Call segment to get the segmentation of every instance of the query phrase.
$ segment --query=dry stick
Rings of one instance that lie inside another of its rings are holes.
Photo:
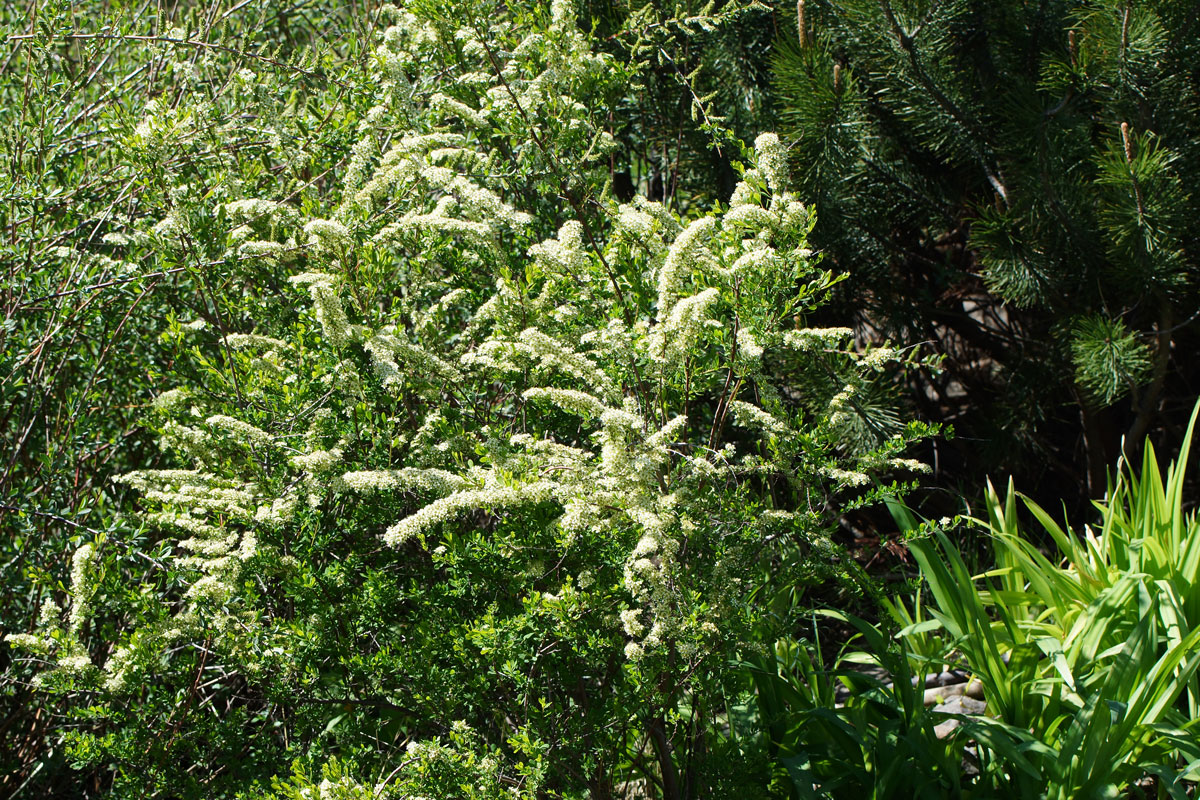
[[[79,408],[92,388],[101,371],[102,366],[112,346],[118,340],[124,326],[142,300],[150,294],[162,280],[160,279],[155,281],[149,286],[144,288],[125,313],[113,334],[100,353],[88,382],[84,390],[79,396],[73,416],[79,413]]]
[[[0,503],[0,511],[5,511],[13,513],[27,513],[86,531],[97,537],[105,535],[104,533],[68,518],[49,512],[33,509],[27,509]]]
[[[108,288],[122,284],[175,274],[187,270],[189,266],[182,266],[160,271],[141,274],[134,276],[111,280],[74,289],[61,291],[39,297],[25,302],[17,306],[17,310],[24,309],[46,300]],[[204,266],[211,266],[222,262],[207,262]]]
[[[229,367],[229,371],[240,406],[246,407],[246,402],[240,388],[240,383],[237,372],[236,364],[227,340],[228,332],[223,319],[216,294],[207,285],[202,272],[196,270],[193,274],[197,281],[202,300],[207,290],[208,299],[212,304],[214,317],[216,321],[227,363]],[[195,249],[189,236],[187,244],[190,251],[195,254]]]
[[[334,77],[317,73],[264,56],[239,50],[231,46],[195,39],[178,39],[164,36],[124,34],[120,35],[95,33],[91,34],[73,33],[60,37],[69,40],[87,40],[91,39],[129,41],[154,42],[184,45],[200,48],[207,48],[229,53],[242,57],[250,58],[315,79],[325,79],[345,88],[349,88],[347,84]],[[35,34],[19,34],[7,37],[10,42],[35,38]]]
[[[536,144],[553,166],[559,178],[564,197],[571,205],[584,229],[590,245],[599,258],[621,304],[627,324],[633,326],[634,320],[631,311],[625,299],[623,291],[591,232],[589,224],[578,200],[574,195],[562,169],[557,159],[544,142],[503,74],[503,71],[492,49],[473,21],[472,25],[491,62],[494,72],[512,101]]]
[[[723,428],[731,396],[730,391],[738,349],[738,336],[740,320],[740,316],[735,313],[731,352],[727,377],[715,410],[708,446],[710,451],[715,449],[720,433]],[[735,304],[739,293],[740,280],[735,280]],[[736,388],[732,394],[736,397]]]
[[[670,745],[665,734],[665,721],[660,715],[647,726],[657,759],[658,759],[662,782],[664,800],[680,800],[678,773],[672,757]]]
[[[1132,450],[1141,446],[1142,441],[1157,410],[1161,393],[1166,381],[1169,365],[1173,326],[1173,314],[1169,304],[1165,299],[1160,301],[1162,304],[1157,336],[1157,348],[1153,369],[1153,378],[1151,384],[1137,402],[1135,419],[1125,436],[1122,449],[1128,459]]]
[[[99,296],[97,293],[80,304],[75,306],[66,316],[63,320],[55,325],[52,320],[41,340],[17,366],[18,369],[25,366],[32,360],[41,358],[46,347],[57,333],[61,330],[92,303]],[[0,385],[2,385],[15,375],[15,371],[1,380]],[[73,344],[78,337],[80,331],[76,330],[69,344]],[[38,301],[17,306],[17,310],[33,305]],[[66,296],[62,293],[57,293],[56,297]],[[60,309],[56,306],[55,313]],[[61,370],[62,361],[59,366]],[[74,291],[67,294],[74,294]],[[138,278],[130,278],[134,280]]]
[[[671,64],[679,78],[680,82],[687,90],[703,118],[703,124],[712,127],[713,125],[701,100],[688,80],[686,76],[676,62],[664,49],[660,47],[658,52]],[[719,142],[714,142],[716,151],[719,156],[724,156]]]
[[[1128,122],[1121,122],[1120,130],[1125,158],[1134,191],[1138,214],[1138,222],[1144,224],[1145,208],[1141,185],[1133,165],[1135,156],[1134,143],[1132,139]]]
[[[118,90],[122,88],[131,80],[146,70],[148,65],[143,63],[113,86],[99,98],[79,112],[71,121],[56,130],[56,135],[60,135],[77,124],[84,119],[89,117],[93,111],[101,107],[104,102]]]
[[[197,667],[195,677],[184,704],[178,707],[172,713],[172,718],[182,710],[182,715],[174,720],[169,738],[164,746],[164,753],[169,753],[170,749],[180,732],[190,713],[198,694],[198,689],[210,653],[209,646],[212,642],[211,633],[206,639],[205,644],[198,648],[201,652],[200,662]],[[148,784],[143,793],[144,797],[149,788]]]
[[[24,309],[46,300],[107,288],[118,285],[158,277],[163,277],[196,268],[219,266],[227,263],[229,259],[216,259],[193,266],[181,266],[155,272],[141,274],[124,278],[115,279],[70,290],[66,290],[44,295],[22,303],[16,307],[16,310]],[[284,248],[277,252],[284,253],[290,253],[309,249],[308,243],[290,248]],[[250,254],[239,256],[233,261],[236,263],[257,259],[263,256]],[[299,193],[300,189],[284,200],[289,199]],[[326,170],[318,179],[330,170]]]
[[[30,406],[30,414],[26,428],[19,441],[12,451],[12,455],[4,474],[0,481],[0,486],[6,485],[23,451],[30,435],[50,397],[50,386],[44,382],[45,368],[48,362],[49,353],[44,346],[56,330],[48,334],[22,363],[20,367],[36,357],[37,363],[36,374],[39,382],[46,386],[36,406]],[[64,354],[55,370],[55,374],[61,371],[69,356],[69,352]],[[80,330],[76,329],[72,335],[70,345],[73,345],[80,335]],[[81,310],[82,306],[75,311]]]

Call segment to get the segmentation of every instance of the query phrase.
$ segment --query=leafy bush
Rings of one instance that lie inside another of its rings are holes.
[[[73,552],[88,541],[97,543],[97,614],[80,627],[84,640],[109,641],[143,601],[136,586],[145,582],[170,586],[157,543],[117,513],[122,501],[112,475],[159,463],[151,433],[139,426],[155,396],[175,382],[193,380],[192,366],[161,333],[173,318],[225,325],[253,294],[275,292],[285,273],[262,260],[225,264],[223,235],[211,236],[216,220],[206,215],[222,198],[248,193],[281,198],[292,196],[343,159],[366,98],[346,87],[358,59],[350,42],[317,42],[308,14],[354,30],[340,2],[242,3],[223,9],[181,4],[161,17],[128,3],[55,1],[5,4],[0,15],[6,35],[0,46],[0,137],[4,280],[0,282],[0,431],[6,456],[0,471],[0,615],[4,633],[27,633],[67,590]],[[0,647],[0,793],[77,793],[95,785],[86,775],[68,778],[58,733],[71,723],[62,701],[31,693],[32,664]],[[162,248],[154,226],[173,212],[191,214],[187,247]]]
[[[1099,510],[1099,526],[1076,533],[1063,528],[1032,500],[1022,500],[1059,552],[1047,555],[1024,533],[1011,483],[1005,499],[990,491],[986,526],[995,545],[995,568],[972,576],[956,543],[930,523],[921,524],[900,503],[889,503],[919,565],[931,603],[885,602],[896,636],[888,637],[884,627],[831,610],[823,615],[846,622],[857,632],[829,667],[811,644],[781,637],[771,653],[744,660],[741,668],[755,686],[757,717],[780,791],[794,797],[1008,797],[1115,797],[1149,781],[1161,797],[1189,798],[1200,776],[1196,731],[1200,682],[1200,622],[1195,613],[1200,590],[1200,519],[1184,509],[1184,477],[1200,405],[1196,407],[1178,461],[1161,474],[1152,445],[1146,445],[1140,474],[1123,470]],[[981,715],[946,713],[926,696],[927,676],[954,666],[982,688],[987,710]]]
[[[794,589],[837,568],[826,522],[835,502],[870,502],[877,478],[922,467],[899,456],[925,429],[880,412],[876,386],[901,364],[891,347],[857,352],[848,329],[807,326],[836,279],[805,246],[814,215],[790,191],[779,139],[760,135],[728,203],[688,212],[638,197],[622,205],[610,193],[622,110],[648,65],[599,53],[566,2],[525,10],[485,2],[392,9],[378,46],[342,60],[318,51],[281,69],[294,81],[340,67],[329,92],[277,94],[219,59],[178,58],[213,51],[190,33],[150,37],[145,46],[192,82],[171,101],[153,100],[125,134],[163,200],[128,218],[106,245],[162,274],[187,276],[197,301],[173,310],[156,342],[172,386],[141,411],[168,455],[120,479],[139,493],[142,529],[96,532],[77,544],[69,587],[30,581],[42,609],[37,626],[8,638],[44,668],[36,676],[45,702],[58,698],[68,758],[105,776],[114,795],[232,796],[235,792],[351,796],[368,792],[449,797],[624,795],[640,782],[669,798],[721,793],[765,782],[756,742],[727,736],[729,659],[775,639],[793,620],[767,618],[754,603],[760,576]],[[718,13],[672,20],[675,31],[718,29],[751,12],[731,4]],[[248,137],[246,113],[266,129]]]
[[[913,658],[903,642],[890,639],[883,630],[861,619],[828,610],[822,615],[847,622],[857,631],[831,669],[815,657],[808,644],[780,639],[771,655],[745,663],[756,689],[757,709],[770,754],[781,775],[782,795],[797,798],[844,798],[961,797],[968,789],[981,796],[981,788],[963,768],[964,748],[968,741],[961,730],[942,737],[937,728],[949,716],[925,705],[925,678],[931,662]],[[861,670],[864,663],[885,671],[885,679]]]

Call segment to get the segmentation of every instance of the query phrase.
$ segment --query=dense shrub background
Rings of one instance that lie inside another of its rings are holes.
[[[278,290],[282,274],[260,266],[227,274],[213,268],[221,253],[208,234],[216,220],[193,219],[196,233],[186,252],[164,254],[138,238],[139,232],[177,207],[200,209],[195,200],[243,187],[281,197],[343,160],[361,97],[344,79],[364,62],[357,40],[368,35],[371,18],[320,4],[260,4],[175,10],[160,17],[145,7],[109,3],[43,3],[6,5],[3,94],[4,263],[3,410],[6,461],[0,484],[4,502],[3,625],[8,632],[29,630],[50,597],[62,597],[72,554],[81,543],[106,538],[98,604],[114,614],[99,614],[88,626],[98,644],[138,608],[140,583],[166,590],[173,579],[161,570],[160,546],[121,513],[112,475],[160,461],[151,432],[141,426],[153,397],[181,377],[199,374],[164,334],[173,319],[227,321],[244,301]],[[14,662],[4,653],[3,791],[71,793],[101,786],[85,774],[74,789],[60,738],[65,721],[62,701],[30,695],[31,663]],[[343,35],[315,38],[317,19],[329,20]],[[302,148],[311,154],[302,168],[285,156]],[[146,124],[149,103],[160,110],[159,122]],[[170,703],[166,693],[149,699]]]
[[[1140,779],[1182,798],[1194,779],[1196,522],[1185,510],[1182,468],[1159,487],[1152,454],[1103,509],[1102,570],[1032,507],[1067,562],[1054,566],[1019,535],[1016,509],[990,497],[996,556],[961,540],[925,538],[960,521],[923,522],[896,501],[922,466],[901,456],[931,433],[911,410],[967,424],[962,468],[935,477],[951,485],[1037,453],[1060,465],[1067,499],[1096,490],[1117,451],[1112,431],[1182,428],[1189,373],[1170,351],[1189,336],[1192,256],[1179,224],[1193,200],[1181,180],[1193,151],[1189,21],[1167,5],[1042,3],[1045,52],[1021,38],[1022,19],[982,3],[590,4],[247,2],[152,5],[100,0],[5,6],[0,69],[0,264],[0,427],[6,444],[0,474],[0,795],[183,797],[541,797],[908,796],[916,779],[930,796],[1112,792]],[[991,716],[938,735],[944,716],[908,685],[949,665],[983,678]],[[980,389],[939,302],[966,292],[991,309],[981,332],[998,367]],[[1069,192],[1096,284],[1076,282],[1032,188],[1047,182]],[[1025,116],[1048,116],[1086,135],[1031,172]],[[952,64],[982,37],[1017,79],[987,82],[990,102]],[[913,596],[890,600],[859,563],[904,581],[913,554],[922,571]],[[995,163],[1003,164],[1013,204],[972,201]],[[938,87],[989,124],[978,129],[939,112]],[[1059,765],[1083,738],[1110,773]],[[1165,583],[1145,583],[1120,554],[1145,550]],[[1121,602],[1139,592],[1165,597],[1154,617]],[[956,510],[983,493],[969,481],[939,506]],[[873,681],[853,664],[880,661],[898,682]],[[931,341],[946,363],[891,343]],[[1011,569],[1002,579],[971,578],[995,560]],[[868,508],[887,497],[895,522]],[[1138,200],[1137,180],[1165,189]]]
[[[416,80],[421,96],[457,89],[446,77],[463,53],[431,48],[431,63],[389,63],[377,50],[385,24],[377,8],[268,3],[181,7],[156,15],[139,6],[44,4],[12,18],[5,65],[6,246],[5,431],[11,445],[5,480],[5,631],[30,645],[24,659],[5,652],[5,791],[199,793],[237,791],[285,773],[293,756],[323,762],[320,741],[359,739],[364,723],[396,745],[412,732],[394,702],[356,682],[387,670],[355,645],[414,591],[379,552],[378,531],[364,526],[381,511],[328,509],[340,521],[304,546],[321,563],[295,587],[260,585],[289,620],[306,606],[333,616],[301,660],[316,681],[333,669],[355,685],[354,693],[321,692],[301,702],[291,681],[248,686],[247,675],[215,662],[212,639],[166,640],[165,661],[141,674],[134,694],[107,695],[84,663],[106,664],[131,634],[152,637],[178,615],[194,567],[156,525],[143,526],[113,478],[134,468],[189,466],[188,459],[161,455],[155,398],[181,386],[207,409],[262,414],[261,402],[321,400],[263,379],[264,360],[245,361],[230,349],[228,333],[286,332],[303,342],[314,334],[302,300],[286,281],[311,254],[300,222],[342,200],[348,183],[360,182],[404,120],[379,116],[381,99],[398,97],[397,76]],[[583,172],[576,163],[585,141],[541,128],[546,109],[530,120],[520,108],[486,144],[512,159],[502,185],[537,221],[535,233],[512,252],[513,259],[575,215],[600,220],[608,198],[652,197],[681,209],[710,206],[717,186],[730,192],[741,152],[727,125],[740,125],[751,139],[762,72],[740,76],[738,59],[718,59],[698,72],[703,44],[719,40],[765,52],[770,28],[761,12],[730,7],[715,16],[606,8],[597,47],[614,53],[613,71],[587,79],[587,113],[610,129],[613,144]],[[515,11],[430,4],[413,9],[435,24],[495,25],[496,48],[511,48],[524,32],[547,25],[549,9]],[[358,311],[386,319],[395,308],[420,308],[433,297],[406,298],[389,261],[368,251],[356,256]],[[446,250],[466,310],[490,292],[500,263],[459,261]],[[442,710],[456,680],[489,681],[477,664],[431,680],[427,701]],[[283,246],[282,256],[229,245],[238,223]],[[456,648],[464,633],[452,625],[428,630]],[[357,632],[342,628],[345,607],[363,610]],[[718,119],[709,87],[715,87],[733,113]],[[621,672],[608,643],[595,658]],[[450,307],[444,324],[460,325],[462,311]],[[431,433],[453,439],[455,425]],[[371,747],[361,738],[345,755]],[[474,400],[486,415],[494,399]],[[525,591],[506,587],[509,603]]]

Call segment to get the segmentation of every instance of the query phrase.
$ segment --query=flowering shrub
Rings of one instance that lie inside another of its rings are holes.
[[[147,587],[114,643],[89,650],[79,636],[95,601],[97,541],[77,551],[67,619],[51,608],[36,631],[8,638],[48,662],[42,686],[102,698],[86,715],[98,721],[66,735],[73,759],[118,763],[118,790],[273,791],[284,797],[600,797],[630,795],[644,781],[668,797],[693,797],[767,782],[754,741],[734,736],[729,721],[738,687],[725,664],[792,623],[754,601],[764,584],[800,585],[839,556],[826,535],[833,502],[869,502],[881,478],[922,468],[901,453],[925,429],[870,413],[879,376],[902,360],[890,347],[860,352],[847,328],[808,328],[805,321],[837,280],[805,245],[814,215],[789,189],[782,143],[765,133],[747,151],[730,203],[691,213],[640,197],[621,204],[611,194],[612,119],[645,65],[599,53],[566,0],[545,9],[503,10],[487,3],[397,8],[371,57],[370,99],[329,190],[310,183],[284,199],[180,191],[178,205],[134,233],[164,258],[190,259],[199,240],[234,280],[262,272],[287,278],[215,325],[174,320],[164,333],[197,376],[158,396],[151,422],[174,466],[126,473],[119,481],[140,493],[139,518],[160,537],[165,583]],[[187,107],[152,104],[132,135],[147,149],[166,152],[191,130]],[[702,25],[729,24],[745,11],[732,6]],[[296,760],[293,778],[261,783]]]

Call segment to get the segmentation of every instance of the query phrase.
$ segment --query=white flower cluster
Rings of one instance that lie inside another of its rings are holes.
[[[94,543],[88,542],[78,548],[71,558],[71,611],[70,632],[77,633],[88,617],[92,598],[96,593],[96,563],[98,556]]]
[[[395,240],[405,233],[418,233],[433,232],[463,237],[484,247],[492,246],[493,227],[485,222],[464,219],[451,216],[458,206],[458,198],[452,195],[446,195],[441,198],[431,212],[410,211],[375,235],[374,240],[383,243]]]
[[[822,471],[825,476],[839,483],[855,487],[860,487],[870,483],[870,477],[862,472],[845,470],[843,469],[830,467]]]
[[[276,528],[283,526],[293,519],[297,505],[297,498],[290,493],[282,497],[273,499],[270,503],[259,506],[256,511],[254,517],[255,522]]]
[[[532,359],[542,369],[555,369],[580,381],[604,398],[616,397],[619,393],[603,369],[586,356],[577,352],[536,328],[531,327],[521,331],[516,342],[506,343],[497,343],[503,348],[508,348],[521,353]],[[480,350],[486,353],[487,347]]]
[[[898,355],[897,351],[891,347],[884,346],[872,348],[862,355],[859,362],[862,366],[876,371],[880,371],[893,364],[897,361]]]
[[[234,438],[256,447],[268,447],[274,444],[274,439],[271,435],[255,426],[227,415],[212,415],[204,421],[211,427],[223,431]]]
[[[350,324],[335,287],[338,279],[334,276],[326,273],[307,272],[290,278],[290,282],[298,286],[307,285],[314,304],[314,312],[325,336],[335,349],[341,349],[349,343],[352,337],[352,332]]]
[[[246,198],[226,203],[224,207],[226,214],[233,222],[250,223],[263,220],[276,224],[295,223],[298,218],[296,210],[285,204],[269,200],[254,198]]]
[[[704,245],[717,227],[716,217],[704,216],[690,223],[671,244],[658,276],[658,313],[660,320],[665,318],[671,311],[676,301],[681,295],[683,284],[694,270],[707,270],[712,265],[712,257]]]
[[[613,229],[614,239],[635,243],[649,248],[653,253],[662,243],[661,238],[655,236],[657,225],[654,217],[635,205],[623,204],[619,206]]]
[[[175,388],[164,392],[156,396],[152,404],[155,409],[162,412],[168,412],[179,407],[190,396],[186,390],[179,388]]]
[[[454,366],[401,337],[394,328],[388,327],[366,341],[363,346],[371,356],[373,368],[384,387],[388,389],[398,388],[404,380],[398,362],[402,362],[410,374],[419,380],[459,381],[463,374]]]
[[[254,334],[246,334],[232,333],[225,336],[226,342],[232,350],[253,349],[261,349],[285,351],[294,351],[293,346],[289,343],[275,338]]]
[[[830,328],[807,328],[789,331],[783,335],[783,344],[802,352],[806,352],[840,347],[845,341],[853,336],[853,332],[850,328],[842,327]]]
[[[736,423],[744,427],[759,430],[765,434],[783,439],[789,437],[791,433],[791,427],[762,408],[739,400],[733,400],[728,403],[729,409]]]
[[[665,366],[674,366],[679,364],[686,355],[692,352],[702,328],[711,321],[707,315],[710,309],[720,297],[719,290],[710,287],[695,295],[681,300],[673,305],[666,319],[655,328],[650,340],[650,351],[652,359]]]
[[[756,365],[761,360],[764,350],[763,346],[759,343],[758,338],[753,330],[749,327],[740,327],[737,333],[737,344],[739,356],[746,361]]]
[[[541,481],[513,486],[505,486],[493,481],[483,488],[462,490],[433,502],[387,529],[383,538],[389,545],[398,546],[422,534],[436,525],[449,520],[466,511],[478,509],[485,509],[493,512],[522,505],[542,503],[554,498],[556,483],[549,481]]]
[[[773,133],[762,133],[756,139],[754,145],[756,163],[771,190],[777,194],[782,194],[787,188],[787,155],[786,150],[777,135]]]
[[[430,108],[448,116],[455,116],[471,127],[482,128],[488,126],[488,120],[486,114],[442,93],[438,92],[430,96],[428,100]],[[486,80],[490,82],[490,75]]]
[[[303,230],[309,236],[309,241],[319,252],[337,253],[351,246],[353,242],[350,232],[341,222],[323,219],[313,219],[305,224]]]
[[[583,229],[581,223],[572,220],[565,223],[560,229],[556,238],[544,241],[529,248],[528,254],[549,268],[552,273],[566,275],[578,281],[586,275],[590,258],[583,245]]]
[[[747,205],[759,205],[761,201],[761,195],[760,186],[763,180],[761,173],[758,169],[748,169],[743,173],[742,178],[735,187],[730,199],[731,208]]]
[[[241,489],[217,487],[194,484],[185,484],[164,490],[157,488],[146,488],[143,493],[146,499],[165,504],[174,504],[191,508],[193,512],[224,514],[242,520],[247,520],[252,515],[248,508],[255,503],[255,497],[251,492]]]
[[[249,259],[263,259],[273,262],[281,261],[288,254],[296,250],[295,240],[290,239],[286,242],[280,242],[265,240],[253,240],[245,241],[238,245],[237,253],[239,257]]]
[[[575,390],[539,387],[526,390],[522,396],[527,400],[547,400],[562,409],[575,414],[586,420],[601,418],[606,412],[611,410],[598,399],[587,393]]]
[[[759,275],[779,267],[779,254],[772,248],[764,243],[760,246],[752,247],[734,261],[730,269],[731,274],[745,274],[749,276]]]
[[[47,656],[51,654],[56,646],[54,640],[45,635],[20,633],[9,633],[3,638],[15,649],[22,650],[36,656]]]
[[[381,491],[418,490],[443,495],[460,490],[465,486],[466,481],[459,476],[447,471],[438,469],[423,469],[406,467],[401,469],[357,471],[345,472],[334,487],[360,493]]]
[[[293,466],[308,473],[310,476],[317,477],[323,476],[332,471],[342,462],[343,452],[339,447],[328,450],[315,450],[308,453],[292,456],[289,460]]]

